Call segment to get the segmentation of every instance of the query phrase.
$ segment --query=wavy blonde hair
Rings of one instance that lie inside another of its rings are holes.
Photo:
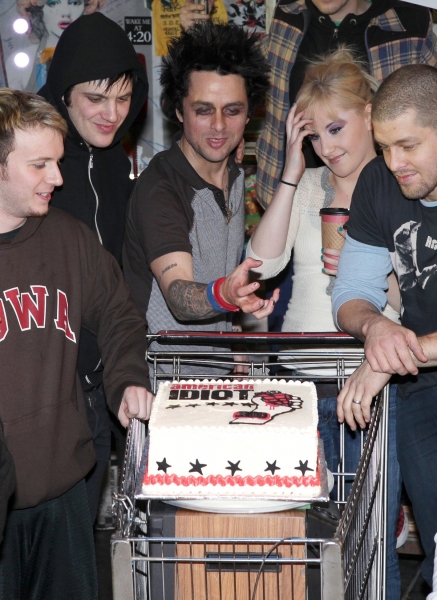
[[[367,71],[364,63],[355,58],[350,48],[343,46],[330,54],[310,62],[302,85],[296,97],[296,112],[306,110],[306,116],[314,113],[316,109],[324,111],[329,117],[336,118],[334,107],[338,108],[339,104],[344,109],[362,113],[367,105],[372,102],[372,97],[378,86],[377,82]]]

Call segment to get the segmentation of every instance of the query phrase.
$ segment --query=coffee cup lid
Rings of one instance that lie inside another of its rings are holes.
[[[349,209],[343,208],[323,208],[321,209],[320,210],[320,215],[330,215],[335,216],[333,215],[340,216],[348,216],[349,214]]]

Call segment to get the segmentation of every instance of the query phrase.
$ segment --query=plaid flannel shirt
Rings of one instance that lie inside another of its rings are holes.
[[[278,5],[269,33],[263,41],[263,49],[271,68],[271,86],[267,95],[266,112],[266,123],[257,143],[257,179],[256,184],[257,198],[261,205],[267,207],[278,184],[283,169],[286,119],[290,107],[289,100],[289,79],[301,42],[309,24],[310,16],[304,0],[297,0],[289,4]],[[421,7],[409,5],[410,10],[423,11],[419,18],[429,19],[426,36],[409,36],[394,7],[371,20],[365,34],[365,40],[371,73],[381,83],[388,75],[401,66],[409,64],[426,64],[437,67],[437,39],[432,30],[432,21],[429,11]],[[386,32],[393,32],[390,41],[374,46],[369,38],[369,29],[375,26]],[[301,13],[303,17],[303,29],[291,25],[281,18],[281,11],[285,15],[297,15]]]

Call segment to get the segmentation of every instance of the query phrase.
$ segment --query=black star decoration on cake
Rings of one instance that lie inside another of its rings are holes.
[[[214,402],[210,402],[206,403],[207,407],[208,405],[212,406],[214,406],[217,404]]]
[[[226,402],[222,405],[225,406],[234,406],[237,404],[233,402]]]
[[[231,470],[231,475],[234,476],[236,471],[242,471],[242,469],[238,467],[241,461],[236,462],[238,463],[233,463],[229,460],[227,461],[230,466],[227,466],[226,469]]]
[[[185,406],[188,407],[193,407],[193,408],[201,405],[197,404],[189,404]]]
[[[300,470],[301,471],[303,476],[305,476],[306,471],[314,471],[314,469],[309,468],[308,465],[308,460],[307,460],[304,462],[303,463],[300,459],[299,461],[299,466],[295,467],[296,470]]]
[[[271,471],[272,475],[274,475],[276,470],[280,470],[280,467],[276,466],[276,460],[272,463],[268,463],[270,462],[266,461],[268,466],[267,467],[265,470],[266,471]]]
[[[250,402],[246,402],[248,403],[241,403],[241,406],[245,406],[250,407],[254,405]]]
[[[189,471],[190,472],[196,472],[200,474],[201,475],[203,475],[202,470],[203,466],[204,467],[208,465],[199,463],[198,459],[197,458],[195,463],[190,463],[192,467]]]
[[[171,465],[167,463],[166,458],[164,458],[163,461],[159,462],[157,460],[158,470],[159,471],[164,471],[166,474],[168,468],[172,466]]]
[[[174,409],[180,407],[180,405],[170,405],[165,408],[167,409]]]

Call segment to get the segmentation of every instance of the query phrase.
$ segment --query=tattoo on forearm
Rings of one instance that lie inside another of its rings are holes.
[[[181,321],[200,320],[212,317],[220,313],[213,309],[207,298],[207,285],[183,280],[174,280],[170,285],[168,289],[167,300],[170,309],[176,318]]]

